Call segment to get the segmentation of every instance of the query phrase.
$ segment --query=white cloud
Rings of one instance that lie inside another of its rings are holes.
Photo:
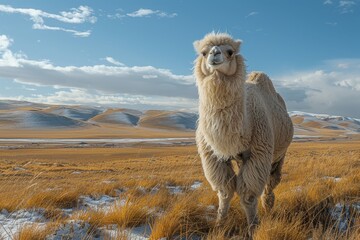
[[[93,14],[93,10],[87,6],[80,6],[77,8],[72,8],[70,12],[63,11],[58,14],[54,14],[43,11],[38,9],[26,8],[14,8],[8,5],[0,5],[0,12],[10,13],[17,14],[21,14],[29,16],[31,21],[33,22],[33,29],[49,30],[69,32],[76,36],[81,37],[88,37],[90,34],[90,30],[84,31],[78,31],[71,29],[60,27],[49,26],[44,23],[44,19],[51,19],[56,20],[60,22],[74,24],[79,24],[88,22],[91,23],[96,23],[97,19]]]
[[[101,105],[116,107],[123,107],[141,109],[167,109],[171,110],[178,109],[184,109],[196,111],[197,109],[197,101],[192,99],[177,97],[148,96],[140,95],[118,94],[110,94],[96,93],[96,91],[72,88],[67,90],[58,91],[52,94],[33,94],[30,96],[2,97],[2,99],[7,99],[25,101],[36,102],[50,104],[76,104],[96,106]]]
[[[146,9],[140,8],[140,9],[131,13],[126,14],[127,16],[132,17],[148,17],[154,15],[160,17],[167,17],[171,18],[177,16],[177,13],[168,13],[158,10]]]
[[[339,1],[339,6],[342,7],[351,7],[355,5],[356,5],[355,1],[345,0],[341,1]]]
[[[154,79],[159,77],[156,75],[143,75],[142,77],[145,79]]]
[[[8,49],[11,44],[13,40],[9,38],[5,35],[0,35],[0,51],[3,51]]]
[[[104,65],[82,66],[57,66],[46,60],[41,61],[29,59],[20,54],[13,54],[7,47],[0,56],[0,78],[13,79],[21,83],[42,86],[48,86],[60,88],[74,88],[98,91],[104,94],[122,94],[167,97],[189,98],[193,100],[197,98],[197,93],[194,80],[192,75],[185,76],[173,74],[170,70],[156,68],[152,66],[135,66],[131,67],[123,66],[110,66]],[[111,57],[106,60],[118,62]],[[5,39],[4,34],[1,39]],[[6,43],[6,40],[1,41]],[[4,46],[10,46],[5,44]]]
[[[353,12],[353,8],[356,4],[356,2],[354,1],[346,0],[342,0],[344,1],[339,1],[339,8],[341,9],[341,13],[349,13]]]
[[[326,22],[325,24],[335,27],[339,24],[336,22]]]
[[[163,106],[170,108],[188,108],[195,109],[197,104],[197,92],[193,76],[176,75],[169,70],[157,68],[150,66],[124,66],[118,65],[112,66],[104,65],[82,66],[57,66],[46,60],[34,60],[23,54],[13,53],[10,48],[13,41],[5,35],[0,35],[0,79],[12,79],[23,84],[39,86],[49,86],[57,90],[52,94],[34,95],[30,97],[17,97],[17,99],[39,102],[77,104],[117,104],[125,106],[159,108]],[[315,70],[308,70],[284,74],[277,77],[272,77],[277,89],[285,99],[289,110],[297,110],[310,112],[349,116],[360,118],[360,59],[336,59],[324,62],[322,67]],[[108,61],[119,62],[111,57],[104,59]]]
[[[250,12],[247,16],[246,14],[246,18],[256,15],[260,14],[258,13],[260,12],[252,11],[254,12]]]
[[[360,117],[360,104],[358,100],[360,97],[360,59],[340,59],[338,60],[327,61],[325,67],[321,69],[310,71],[306,71],[288,74],[277,78],[275,82],[277,86],[277,88],[287,101],[288,108],[291,110],[299,110],[318,113],[325,113],[348,116]]]
[[[118,66],[124,66],[126,65],[118,61],[111,57],[106,57],[105,60],[110,63]]]
[[[333,4],[333,1],[331,0],[325,0],[323,4],[325,5],[329,5]]]
[[[338,9],[340,13],[344,14],[347,13],[353,13],[356,6],[357,4],[358,6],[359,0],[325,0],[323,3],[324,5],[333,6]]]

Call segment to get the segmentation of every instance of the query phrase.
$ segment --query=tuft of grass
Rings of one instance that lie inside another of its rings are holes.
[[[151,215],[146,205],[137,200],[128,199],[123,206],[113,207],[101,220],[103,225],[111,224],[115,224],[122,228],[133,227],[141,225],[145,223],[150,220]]]
[[[30,224],[32,225],[26,225],[22,228],[21,228],[19,232],[15,235],[14,240],[35,240],[46,239],[46,236],[50,234],[52,228],[44,226],[39,226],[35,224]]]
[[[291,219],[268,216],[262,218],[261,223],[257,230],[255,232],[254,237],[253,235],[254,240],[272,239],[293,240],[306,240],[309,233],[308,231],[302,224],[301,216],[295,217]]]
[[[48,191],[46,192],[42,192],[35,195],[33,195],[24,203],[25,207],[42,207],[47,208],[45,207],[66,208],[71,208],[76,206],[78,202],[79,196],[81,195],[80,191],[70,191],[54,192]]]
[[[159,239],[165,237],[170,239],[177,235],[189,237],[194,234],[201,236],[206,234],[210,227],[209,223],[206,218],[207,214],[206,207],[198,204],[199,202],[197,196],[193,193],[189,193],[188,195],[180,196],[167,211],[156,220],[152,228],[151,239]]]

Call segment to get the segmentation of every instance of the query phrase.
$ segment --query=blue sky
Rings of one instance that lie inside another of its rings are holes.
[[[248,0],[200,1],[129,0],[125,1],[0,1],[0,99],[15,99],[57,104],[87,104],[138,108],[197,109],[197,97],[192,70],[195,54],[192,43],[212,31],[227,32],[236,38],[242,39],[241,53],[245,58],[248,72],[255,70],[266,72],[274,81],[277,89],[284,97],[290,110],[295,110],[360,117],[360,1],[318,0],[296,1],[252,1]]]

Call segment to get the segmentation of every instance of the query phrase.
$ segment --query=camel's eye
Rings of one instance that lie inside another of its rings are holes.
[[[232,56],[234,52],[232,51],[234,50],[228,50],[227,52],[229,56]]]
[[[206,57],[204,56],[206,56],[206,52],[202,52],[202,54],[201,52],[202,56]]]

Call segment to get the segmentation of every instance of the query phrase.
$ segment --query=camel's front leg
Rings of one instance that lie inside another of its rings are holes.
[[[258,151],[254,149],[251,156],[249,160],[245,162],[243,166],[241,167],[240,172],[237,177],[237,188],[236,190],[239,195],[243,209],[244,209],[249,227],[249,234],[251,237],[255,229],[259,222],[257,214],[257,207],[258,199],[261,194],[264,190],[268,178],[270,174],[271,168],[271,156],[268,152],[264,152]]]
[[[216,191],[219,199],[219,204],[217,217],[216,221],[218,225],[222,223],[226,216],[230,207],[230,203],[235,191],[236,187],[236,180],[235,173],[232,168],[230,162],[222,162],[214,157],[209,158],[202,158],[202,164],[206,179],[207,179],[211,186],[214,191]]]
[[[232,168],[230,162],[223,162],[219,161],[216,157],[208,155],[208,157],[202,158],[202,164],[205,176],[214,191],[217,191],[219,200],[219,205],[217,219],[217,224],[221,224],[226,216],[228,212],[230,206],[230,202],[234,194],[236,187],[236,180],[235,173]]]
[[[219,200],[219,205],[217,219],[217,224],[221,224],[226,216],[228,212],[230,206],[230,202],[233,196],[236,189],[236,177],[230,161],[223,161],[217,158],[209,148],[202,142],[198,142],[198,146],[201,159],[202,163],[203,170],[206,178],[210,184],[213,190],[217,192]]]

